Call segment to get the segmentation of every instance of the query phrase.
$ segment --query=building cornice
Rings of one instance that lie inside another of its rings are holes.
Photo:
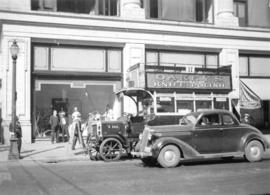
[[[54,27],[73,29],[75,29],[105,31],[116,32],[125,32],[166,35],[212,38],[231,39],[255,41],[270,41],[270,29],[263,28],[239,27],[221,27],[210,24],[204,24],[190,23],[156,20],[151,20],[147,19],[143,20],[139,20],[127,19],[119,17],[114,17],[96,16],[81,14],[60,13],[50,12],[43,12],[33,11],[25,12],[0,10],[1,24],[11,24],[27,26]]]

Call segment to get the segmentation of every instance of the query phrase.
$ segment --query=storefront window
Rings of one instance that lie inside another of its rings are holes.
[[[194,110],[194,104],[192,100],[178,100],[176,101],[177,105],[177,112],[184,115],[185,114],[190,113],[188,112],[193,112]]]
[[[34,94],[35,117],[36,131],[40,135],[50,129],[48,121],[53,109],[55,109],[59,112],[62,108],[67,114],[66,116],[68,119],[69,123],[71,123],[71,115],[75,106],[76,106],[82,115],[82,123],[87,119],[89,113],[98,113],[102,115],[104,114],[106,105],[109,104],[113,109],[115,98],[114,91],[116,86],[118,89],[121,85],[121,82],[107,82],[107,84],[104,82],[80,81],[36,81],[36,86]]]
[[[212,109],[212,102],[207,100],[197,100],[196,103],[196,110],[198,111],[204,109]]]
[[[159,113],[174,112],[175,112],[175,103],[174,99],[176,98],[170,97],[157,97],[157,112]]]

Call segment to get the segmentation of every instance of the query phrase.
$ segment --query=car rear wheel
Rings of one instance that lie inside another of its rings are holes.
[[[255,140],[251,141],[246,145],[245,150],[245,158],[250,162],[256,162],[261,160],[262,159],[263,151],[263,145],[258,141]]]
[[[168,145],[164,147],[163,147],[159,154],[158,158],[158,162],[161,166],[165,168],[169,168],[174,167],[178,165],[180,161],[180,152],[178,148],[176,146],[172,145]]]
[[[144,157],[146,158],[141,158],[141,160],[144,164],[148,166],[152,166],[156,165],[157,161],[154,159],[150,157]]]
[[[110,138],[106,139],[102,142],[99,150],[101,158],[105,161],[114,161],[119,160],[122,154],[122,145],[120,141],[114,138]]]

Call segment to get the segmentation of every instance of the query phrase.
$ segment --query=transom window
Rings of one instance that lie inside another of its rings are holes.
[[[239,62],[240,76],[253,77],[270,77],[270,56],[265,56],[247,55],[241,55],[239,59],[240,59]]]
[[[175,66],[175,65],[179,66],[192,65],[197,67],[210,68],[218,68],[218,55],[217,53],[189,52],[176,52],[150,51],[146,51],[146,65],[150,65],[171,66]]]
[[[34,55],[33,54],[34,71],[65,71],[88,72],[112,72],[121,73],[122,69],[122,53],[120,49],[95,48],[89,47],[79,48],[64,46],[60,47],[52,46],[46,46],[38,45],[33,47]]]

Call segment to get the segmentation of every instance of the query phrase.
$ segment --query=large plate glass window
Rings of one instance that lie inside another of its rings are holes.
[[[196,100],[196,110],[198,111],[206,109],[212,109],[212,101],[208,100]]]
[[[175,99],[174,97],[166,96],[159,96],[161,97],[157,97],[157,112],[160,113],[171,113],[175,112]]]

